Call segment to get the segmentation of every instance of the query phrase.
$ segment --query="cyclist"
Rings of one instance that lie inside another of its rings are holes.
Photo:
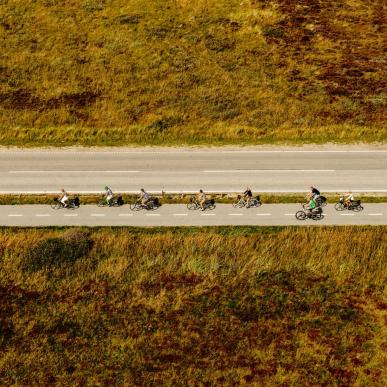
[[[146,206],[148,201],[149,201],[150,197],[148,193],[143,189],[145,188],[141,188],[140,192],[140,196],[141,204],[144,206]]]
[[[104,187],[105,191],[104,195],[106,199],[106,201],[109,206],[111,205],[111,201],[113,197],[113,193],[110,187],[106,186]]]
[[[249,208],[252,200],[253,195],[251,190],[248,186],[245,191],[243,193],[243,198],[246,202],[246,207]]]
[[[316,187],[312,186],[311,185],[310,190],[309,197],[315,200],[320,196],[320,192]]]
[[[197,195],[197,199],[202,210],[203,211],[205,210],[206,196],[202,189],[200,189],[198,194]]]
[[[304,209],[305,209],[307,215],[310,216],[313,211],[317,206],[315,200],[312,198],[311,197],[306,207],[304,205]]]
[[[348,207],[353,203],[355,199],[354,198],[354,194],[353,196],[352,192],[349,192],[344,195],[348,196],[344,199],[344,204],[347,208]]]
[[[61,193],[59,199],[59,200],[63,205],[66,208],[68,205],[68,195],[66,191],[63,189],[65,188],[61,188]]]

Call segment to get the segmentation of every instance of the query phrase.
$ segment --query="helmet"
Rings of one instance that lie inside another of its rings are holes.
[[[141,188],[141,191],[144,192],[144,188]]]

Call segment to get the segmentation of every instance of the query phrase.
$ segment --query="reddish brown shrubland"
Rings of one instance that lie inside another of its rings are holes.
[[[0,381],[1,385],[22,384],[86,384],[197,385],[201,384],[238,385],[250,382],[260,385],[363,385],[376,385],[386,376],[383,368],[386,352],[386,299],[383,293],[386,283],[386,227],[381,227],[244,228],[109,229],[69,230],[57,229],[0,229]],[[86,239],[90,248],[74,261],[58,255],[58,262],[44,260],[40,270],[31,272],[26,265],[36,258],[37,250],[55,242],[55,246],[71,243],[72,250],[84,245]]]
[[[0,5],[0,27],[3,34],[0,97],[0,143],[21,145],[62,144],[164,144],[356,141],[386,141],[386,132],[383,126],[386,120],[386,80],[383,31],[385,8],[380,0],[346,0],[339,2],[332,0],[276,0],[260,1],[228,0],[192,1],[174,0],[154,1],[144,0],[107,2],[103,0],[89,0],[80,2],[41,0],[22,3],[16,0],[7,0]]]

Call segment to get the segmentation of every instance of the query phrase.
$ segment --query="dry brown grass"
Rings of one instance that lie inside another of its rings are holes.
[[[0,6],[1,51],[2,61],[0,68],[0,143],[5,144],[32,145],[47,144],[63,145],[74,144],[85,145],[235,143],[354,141],[386,141],[385,123],[386,119],[386,79],[383,40],[384,6],[381,0],[346,0],[339,2],[332,0],[282,0],[254,1],[237,0],[181,1],[117,0],[113,4],[104,0],[66,1],[37,0],[23,3],[17,0],[5,0]]]
[[[385,378],[386,338],[386,227],[260,228],[249,227],[235,228],[198,228],[157,229],[104,228],[79,231],[60,229],[0,229],[0,383],[4,385],[19,384],[85,384],[198,385],[203,384],[232,385],[252,382],[259,385],[377,385]],[[57,261],[46,260],[42,267],[31,266],[39,250],[45,255],[49,246],[56,246]],[[84,256],[74,255],[78,241],[89,246]],[[68,251],[74,259],[68,261]]]

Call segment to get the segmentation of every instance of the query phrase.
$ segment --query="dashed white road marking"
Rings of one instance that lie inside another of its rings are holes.
[[[123,217],[132,217],[133,215],[134,214],[126,213],[120,213],[122,214],[118,214],[118,216]]]
[[[73,173],[71,174],[78,173],[85,173],[89,174],[94,173],[139,173],[139,171],[129,170],[70,170],[72,171],[66,170],[9,170],[11,171],[7,171],[11,174],[34,174],[53,173],[58,174],[69,173]]]
[[[159,214],[146,214],[146,216],[151,217],[152,216],[156,216],[156,217],[161,215]]]
[[[372,216],[381,216],[384,214],[380,213],[370,213],[367,215]]]
[[[173,216],[188,216],[188,214],[186,213],[177,213],[173,214]]]
[[[39,217],[49,217],[52,215],[48,214],[37,214],[34,216]]]
[[[24,215],[20,214],[8,214],[8,217],[21,217]]]
[[[202,213],[201,216],[215,216],[215,214],[209,213]]]
[[[269,213],[262,213],[258,214],[255,215],[259,216],[270,216],[273,214]]]
[[[295,216],[295,214],[291,213],[286,213],[283,215],[288,216]]]
[[[335,172],[335,170],[331,169],[237,169],[233,170],[204,170],[201,172],[206,173],[250,173],[254,172],[273,173],[281,173],[286,172],[284,173],[293,172]]]
[[[92,213],[91,215],[90,213],[90,216],[95,217],[103,217],[107,214],[96,213]]]
[[[230,213],[227,215],[232,216],[243,216],[243,214],[241,213]]]
[[[76,217],[79,215],[77,214],[63,214],[64,217]]]
[[[339,214],[342,216],[354,216],[354,214],[350,213],[348,214]]]

